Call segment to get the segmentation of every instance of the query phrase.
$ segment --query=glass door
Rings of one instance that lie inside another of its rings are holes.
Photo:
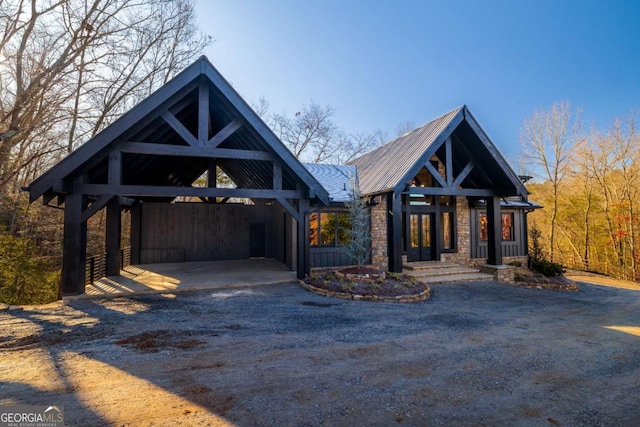
[[[410,235],[408,253],[408,261],[424,261],[433,259],[433,244],[434,240],[433,233],[433,213],[411,213],[409,226],[410,230]]]

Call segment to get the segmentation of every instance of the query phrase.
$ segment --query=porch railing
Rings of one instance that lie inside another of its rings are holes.
[[[106,253],[105,253],[87,257],[85,267],[85,285],[92,284],[106,275]],[[120,250],[120,264],[121,268],[128,267],[131,263],[131,247],[125,247]]]

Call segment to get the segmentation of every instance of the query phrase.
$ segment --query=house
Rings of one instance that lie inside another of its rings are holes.
[[[450,261],[465,265],[492,264],[497,265],[512,261],[527,261],[527,213],[541,206],[527,200],[527,190],[472,115],[467,106],[462,106],[352,161],[361,196],[369,198],[371,207],[372,239],[372,264],[392,271],[401,272],[403,263],[415,261]],[[338,241],[334,239],[328,242],[311,240],[311,265],[320,267],[348,263],[340,254]],[[340,175],[320,174],[324,167],[316,166],[310,170],[323,185],[341,189]],[[338,212],[339,208],[335,206],[319,210],[320,226],[331,219],[331,212]]]
[[[63,295],[84,293],[85,286],[87,219],[106,207],[106,231],[105,246],[107,275],[119,275],[123,210],[131,213],[131,262],[135,264],[270,257],[296,271],[299,278],[308,275],[312,266],[349,264],[341,246],[347,238],[343,228],[348,191],[354,182],[369,201],[371,211],[372,263],[393,271],[402,271],[403,261],[449,259],[469,264],[481,260],[491,265],[502,265],[503,256],[526,256],[526,211],[536,207],[527,201],[527,191],[465,106],[455,110],[346,165],[302,165],[204,56],[30,184],[28,189],[31,203],[42,197],[44,204],[65,210],[62,274]],[[231,187],[219,186],[215,177],[222,172],[235,184]],[[197,179],[205,185],[194,185]]]

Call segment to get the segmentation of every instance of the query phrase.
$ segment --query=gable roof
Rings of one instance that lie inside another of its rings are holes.
[[[310,198],[315,198],[325,205],[329,202],[329,194],[287,148],[206,58],[202,56],[171,80],[31,183],[29,189],[31,202],[46,193],[56,194],[55,185],[63,180],[69,180],[85,172],[93,182],[104,182],[107,173],[109,152],[122,142],[149,140],[157,144],[186,145],[174,129],[160,116],[169,110],[182,124],[185,129],[195,129],[196,139],[198,131],[198,105],[203,102],[198,93],[198,89],[203,83],[208,89],[210,123],[216,133],[233,125],[234,119],[242,124],[218,146],[225,149],[260,151],[272,154],[282,161],[282,186],[296,188],[296,182],[302,182],[309,190]],[[121,164],[136,182],[146,185],[188,186],[208,168],[208,159],[192,157],[150,156],[138,154]],[[267,161],[258,161],[245,159],[221,158],[217,163],[239,187],[256,188],[271,188],[273,168]]]
[[[460,115],[462,107],[460,107],[380,147],[350,162],[353,166],[357,166],[360,183],[360,189],[363,194],[372,194],[384,192],[394,189],[405,175],[418,160],[422,157],[425,152],[452,122]]]
[[[348,165],[316,164],[312,163],[304,163],[304,165],[309,171],[329,193],[330,202],[339,203],[349,202],[350,197],[352,181],[355,181],[356,189],[358,186],[358,178],[356,166]]]
[[[476,162],[482,168],[487,168],[486,161],[494,162],[498,170],[481,173],[486,179],[489,175],[503,186],[511,189],[512,195],[521,195],[525,198],[528,192],[517,176],[471,114],[467,106],[463,105],[408,133],[350,162],[350,164],[357,167],[360,187],[363,195],[379,194],[391,191],[403,190],[407,183],[415,176],[421,165],[431,157],[454,132],[460,129],[460,135],[464,134],[466,139],[473,138],[472,145],[463,149],[467,152],[471,152],[483,162]]]

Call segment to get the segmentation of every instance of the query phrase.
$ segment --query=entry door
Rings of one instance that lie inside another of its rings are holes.
[[[249,229],[249,235],[250,257],[266,257],[266,225],[263,223],[251,223]]]
[[[433,247],[435,243],[434,234],[434,213],[411,213],[410,218],[410,229],[408,257],[409,261],[427,261],[433,259]]]

